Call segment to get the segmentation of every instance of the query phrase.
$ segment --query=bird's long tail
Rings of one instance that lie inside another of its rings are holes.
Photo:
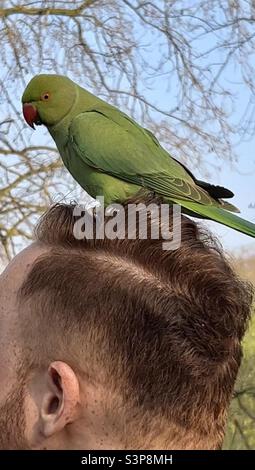
[[[181,205],[183,208],[187,209],[188,212],[201,217],[215,221],[238,231],[254,238],[255,238],[255,224],[252,223],[242,218],[223,209],[217,207],[211,206],[207,206],[194,202],[175,199],[174,202]]]

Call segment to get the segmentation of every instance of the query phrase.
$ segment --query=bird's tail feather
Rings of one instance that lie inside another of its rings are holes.
[[[222,205],[222,209],[232,212],[236,213],[240,213],[240,210],[235,206],[227,201],[221,199],[219,200]]]
[[[179,204],[184,208],[190,213],[194,214],[194,216],[198,215],[199,219],[201,217],[215,221],[238,231],[254,238],[255,238],[255,224],[252,223],[238,216],[223,209],[217,207],[211,206],[207,206],[194,202],[183,200],[176,199],[172,202]]]

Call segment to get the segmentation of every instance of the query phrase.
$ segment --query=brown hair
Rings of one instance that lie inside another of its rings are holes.
[[[37,240],[49,247],[49,251],[36,261],[22,287],[20,293],[22,303],[29,302],[31,313],[27,319],[24,330],[26,348],[36,365],[47,366],[47,361],[54,359],[66,360],[92,381],[102,384],[119,397],[120,407],[113,403],[112,412],[126,431],[126,446],[144,448],[156,445],[166,448],[218,448],[222,442],[227,411],[241,359],[241,342],[249,318],[252,299],[251,287],[238,278],[214,240],[193,221],[183,215],[181,220],[182,244],[176,251],[162,251],[162,240],[114,239],[75,240],[73,233],[74,221],[73,206],[61,204],[53,207],[43,216],[36,231]],[[154,221],[148,216],[149,224]]]

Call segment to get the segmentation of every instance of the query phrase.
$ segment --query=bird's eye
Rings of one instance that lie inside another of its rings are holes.
[[[44,93],[41,97],[42,100],[45,101],[49,100],[50,95],[48,94],[50,93]]]

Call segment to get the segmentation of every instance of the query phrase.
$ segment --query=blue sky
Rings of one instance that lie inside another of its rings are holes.
[[[239,157],[238,162],[230,164],[223,158],[221,162],[217,161],[217,165],[221,164],[221,169],[217,171],[210,167],[210,178],[207,177],[191,164],[186,163],[194,173],[202,179],[210,181],[215,184],[220,184],[230,189],[235,193],[235,197],[232,202],[241,209],[241,216],[255,223],[255,209],[249,208],[249,205],[255,205],[255,156],[254,152],[255,144],[255,135],[249,141],[243,142],[236,147]],[[215,223],[209,223],[210,228],[219,238],[225,249],[229,251],[236,250],[240,252],[255,252],[255,240],[232,230]],[[233,113],[233,120],[237,120],[241,118],[249,97],[247,91],[243,85],[241,79],[241,71],[237,72],[233,64],[226,68],[223,79],[227,83],[229,87],[236,95],[235,109]],[[150,91],[150,95],[160,104],[170,103],[173,99],[174,82],[170,89],[164,85],[165,78],[163,77],[154,82],[153,87]],[[34,144],[45,142],[45,133],[41,128],[32,134],[28,129],[26,133]],[[152,60],[157,61],[161,52],[154,44],[152,40],[152,36],[148,34],[148,41],[150,45],[148,52]],[[199,42],[198,49],[205,48],[210,45],[211,37],[207,41]],[[13,92],[18,101],[23,90],[15,90],[16,84],[13,83]],[[58,201],[58,195],[53,193],[53,199]],[[27,82],[32,77],[27,74]],[[79,83],[82,84],[82,78],[79,78]],[[208,162],[208,157],[206,154],[205,158]],[[236,80],[233,84],[233,76]],[[53,69],[50,73],[54,73]],[[139,33],[139,26],[137,30]]]
[[[233,144],[233,148],[238,156],[238,161],[234,163],[227,162],[223,154],[221,162],[212,156],[205,155],[204,158],[209,164],[208,170],[211,176],[206,176],[199,168],[192,166],[192,162],[186,162],[195,175],[206,181],[224,186],[230,189],[234,192],[235,196],[231,201],[241,210],[240,216],[254,223],[255,223],[255,135],[251,135],[240,143],[240,135],[230,137]],[[221,77],[221,82],[225,88],[234,94],[235,98],[233,109],[230,118],[231,123],[236,123],[247,118],[245,111],[249,102],[254,107],[254,100],[244,83],[242,66],[230,61]],[[255,239],[213,222],[203,222],[217,235],[223,246],[226,250],[249,254],[250,253],[255,253]],[[164,77],[162,77],[155,91],[155,95],[159,103],[164,107],[165,103],[171,101],[173,97],[167,86],[164,86]],[[198,41],[197,45],[198,51],[202,52],[207,50],[217,43],[217,33],[216,36],[209,35]],[[214,59],[216,63],[221,63],[221,58],[220,53],[216,49]],[[153,52],[158,58],[159,52],[155,47]],[[208,59],[213,62],[211,55]],[[252,204],[254,208],[248,208]],[[254,56],[248,59],[253,60]],[[221,167],[217,171],[216,167]]]
[[[240,216],[255,223],[255,158],[254,154],[255,140],[254,138],[249,144],[240,145],[240,156],[239,161],[236,165],[231,165],[227,163],[223,163],[221,172],[216,174],[211,178],[213,182],[227,187],[235,193],[234,203],[241,211]],[[219,238],[225,249],[230,250],[238,250],[242,255],[242,250],[255,253],[255,241],[251,238],[225,227],[219,225],[215,223],[209,223],[209,226],[212,230]],[[254,204],[254,209],[248,207],[250,204]]]

